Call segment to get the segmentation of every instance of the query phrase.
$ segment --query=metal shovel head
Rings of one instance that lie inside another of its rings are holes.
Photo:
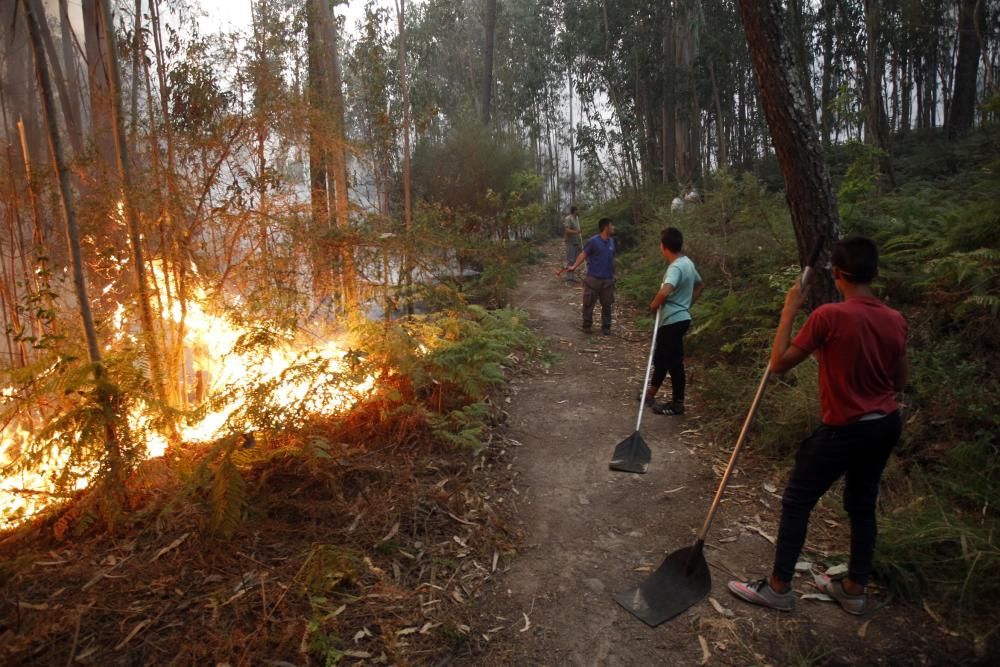
[[[615,594],[616,601],[629,612],[653,628],[681,613],[705,597],[711,589],[711,575],[700,544],[678,550],[668,555],[659,567],[636,588]]]
[[[635,432],[616,446],[609,466],[610,470],[637,473],[645,473],[651,460],[651,451],[637,429]]]

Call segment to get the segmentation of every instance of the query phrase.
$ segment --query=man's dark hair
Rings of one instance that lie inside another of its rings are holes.
[[[571,206],[570,209],[570,214],[574,214],[577,213],[577,207],[575,206]]]
[[[606,217],[600,219],[598,223],[598,229],[599,233],[604,231],[606,227],[612,223],[611,219]]]
[[[832,251],[832,266],[836,268],[842,273],[845,280],[852,283],[865,284],[871,283],[878,274],[878,248],[872,240],[865,237],[856,236],[840,240],[834,243]]]
[[[683,236],[681,231],[674,227],[668,227],[661,232],[661,245],[674,253],[678,253],[682,250],[683,244]]]

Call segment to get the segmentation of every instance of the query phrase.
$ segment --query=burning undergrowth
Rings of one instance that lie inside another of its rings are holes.
[[[138,465],[126,484],[128,509],[110,531],[103,529],[86,498],[102,492],[95,486],[8,535],[0,546],[5,562],[0,627],[7,662],[16,664],[85,663],[200,664],[213,659],[239,664],[265,659],[328,664],[346,658],[407,662],[462,649],[473,631],[462,622],[462,603],[503,563],[513,541],[504,517],[503,486],[510,481],[493,466],[501,447],[482,446],[495,415],[486,391],[538,344],[510,311],[471,311],[389,326],[364,324],[359,329],[369,346],[353,360],[353,373],[379,378],[348,408],[334,415],[301,414],[286,425],[275,420],[201,444],[172,447]]]

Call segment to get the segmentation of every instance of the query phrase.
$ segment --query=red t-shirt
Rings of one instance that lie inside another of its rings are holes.
[[[874,297],[852,297],[843,302],[822,305],[815,310],[791,343],[809,354],[815,352],[819,362],[819,387],[823,423],[832,427],[849,424],[870,413],[889,414],[897,409],[895,382],[901,366],[905,362],[907,325],[903,316]]]

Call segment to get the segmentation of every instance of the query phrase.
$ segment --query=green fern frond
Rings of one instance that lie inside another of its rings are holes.
[[[226,537],[230,536],[240,524],[248,504],[246,484],[239,470],[232,460],[231,456],[224,456],[215,469],[210,490],[210,509],[209,522],[212,530]]]

